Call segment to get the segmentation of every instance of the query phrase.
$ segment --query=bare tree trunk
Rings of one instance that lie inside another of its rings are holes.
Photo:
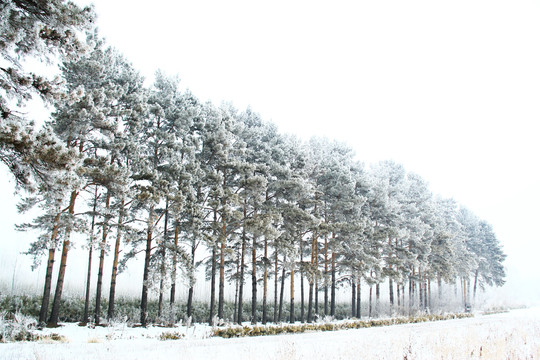
[[[331,259],[331,305],[330,314],[333,318],[335,316],[336,308],[336,256],[335,252],[332,252]],[[333,237],[334,239],[334,234]]]
[[[325,240],[324,238],[325,243],[324,252],[324,313],[326,317],[328,314],[328,301],[329,303],[328,294],[328,242],[327,235],[325,235]]]
[[[305,320],[305,298],[304,277],[304,273],[303,269],[304,265],[303,260],[303,240],[300,240],[300,262],[301,266],[300,277],[301,297],[301,322],[303,323]]]
[[[390,306],[393,307],[394,303],[394,295],[393,286],[393,282],[392,278],[389,277],[389,296]]]
[[[147,227],[147,234],[145,254],[145,259],[143,273],[143,279],[141,299],[141,325],[146,328],[147,325],[147,316],[148,294],[148,283],[149,279],[150,265],[152,246],[152,242],[154,223],[154,206],[152,205],[149,211]]]
[[[124,204],[124,200],[122,200],[119,212],[116,238],[114,254],[112,270],[111,275],[111,279],[109,295],[108,314],[108,318],[109,320],[114,317],[115,305],[115,294],[117,279],[119,258],[121,241],[122,233]]]
[[[224,319],[224,312],[223,314],[224,307],[224,294],[225,272],[224,274],[225,266],[225,244],[226,228],[226,224],[223,220],[222,229],[222,237],[220,247],[221,245],[220,254],[219,279],[219,287],[218,310],[218,319]]]
[[[256,307],[257,301],[257,278],[256,269],[257,265],[256,264],[257,257],[256,250],[256,236],[253,236],[252,249],[252,296],[251,323],[256,325],[257,321]]]
[[[171,284],[169,302],[172,308],[175,302],[177,275],[178,257],[177,252],[179,240],[179,221],[180,220],[176,219],[174,229],[174,249],[172,261],[173,261],[172,267],[171,278]],[[193,261],[192,264],[193,266]],[[190,288],[191,290],[191,285]]]
[[[357,311],[357,316],[360,320],[361,316],[361,278],[359,277],[357,281],[357,294],[356,298],[357,302],[357,308],[356,313]]]
[[[62,294],[65,274],[67,263],[67,259],[70,246],[70,237],[71,229],[66,229],[65,238],[63,243],[61,259],[57,282],[56,287],[51,314],[49,321],[49,326],[57,326],[58,322],[60,306],[60,302]],[[73,217],[76,198],[79,192],[73,191],[70,197],[70,203],[68,209],[68,214]]]
[[[44,291],[42,301],[39,318],[39,323],[44,324],[47,320],[48,309],[50,300],[50,294],[52,282],[52,277],[56,247],[59,226],[59,222],[61,215],[60,210],[55,217],[52,230],[50,248],[49,248],[47,265],[45,277]]]
[[[107,244],[107,240],[109,229],[109,220],[108,211],[110,207],[111,192],[107,191],[106,199],[105,204],[105,210],[106,214],[104,216],[102,228],[102,239],[100,245],[100,252],[97,283],[96,290],[96,304],[95,309],[94,320],[96,325],[100,325],[101,307],[101,298],[103,279],[104,262],[105,254],[105,249]]]
[[[263,312],[262,317],[263,315],[262,322],[264,324],[266,324],[268,319],[267,318],[268,314],[267,313],[267,303],[268,281],[268,268],[267,264],[268,260],[268,244],[266,236],[264,239],[264,259],[265,257],[264,266],[263,287]]]
[[[166,248],[168,241],[168,217],[169,213],[168,209],[169,203],[168,198],[166,198],[166,203],[164,224],[163,242],[162,240],[160,255],[161,255],[160,268],[160,283],[159,288],[158,311],[158,317],[162,316],[163,305],[164,291],[164,283],[166,274],[166,259],[167,253]]]
[[[237,321],[238,317],[239,294],[239,287],[240,261],[239,257],[236,262],[237,268],[236,267],[236,272],[237,276],[235,278],[235,287],[234,306],[233,317],[233,321]]]
[[[216,249],[216,245],[212,245],[211,274],[211,290],[210,299],[209,320],[208,318],[209,325],[213,325],[213,319],[215,311],[215,290],[216,268],[217,258]]]
[[[242,235],[242,240],[240,260],[241,265],[240,266],[240,278],[238,296],[238,305],[237,320],[238,324],[242,324],[243,320],[243,300],[244,278],[245,256],[246,240],[246,236],[245,223],[244,225]],[[244,201],[244,220],[246,217],[246,205]]]
[[[396,285],[397,297],[397,305],[399,309],[401,306],[401,283],[399,282],[398,281]]]
[[[50,294],[51,288],[53,267],[54,263],[55,249],[54,247],[49,250],[47,266],[45,278],[44,292],[42,300],[41,308],[39,318],[39,323],[42,324],[46,322],[47,317],[50,298]]]
[[[91,280],[92,260],[93,256],[94,238],[95,223],[97,202],[98,196],[98,186],[95,186],[95,190],[94,197],[92,219],[90,233],[90,239],[88,255],[87,279],[86,283],[85,298],[85,304],[83,317],[82,322],[86,325],[89,321],[89,306],[90,302]]]
[[[290,320],[289,318],[290,323],[295,323],[294,304],[294,264],[292,269],[291,267],[291,272],[290,277],[291,275],[290,282]]]
[[[189,290],[188,291],[187,312],[187,316],[188,318],[192,317],[192,311],[193,297],[194,289],[195,275],[192,273],[189,280],[190,284]],[[197,246],[197,242],[195,238],[192,239],[191,250],[191,271],[195,272],[195,254]]]
[[[276,245],[275,252],[275,258],[274,283],[274,304],[273,323],[277,323],[278,319],[277,315],[278,315],[277,309],[278,303],[278,250]]]
[[[356,286],[354,274],[351,278],[351,289],[352,293],[351,310],[351,316],[352,318],[356,318]]]
[[[284,286],[285,284],[286,270],[284,265],[282,268],[281,287],[279,305],[279,312],[278,319],[280,323],[282,320],[283,299],[284,295]],[[283,264],[284,263],[285,265],[286,260],[286,256],[284,256]]]

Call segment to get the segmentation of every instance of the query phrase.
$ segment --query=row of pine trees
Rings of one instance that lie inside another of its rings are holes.
[[[50,100],[55,107],[49,120],[35,137],[37,155],[28,157],[40,161],[23,163],[26,172],[11,171],[23,186],[32,179],[18,209],[22,212],[39,207],[39,216],[17,228],[39,234],[27,253],[34,257],[36,266],[45,258],[47,262],[39,321],[53,326],[58,324],[64,280],[70,268],[87,261],[86,302],[83,322],[90,322],[90,303],[94,297],[93,321],[99,325],[104,283],[109,283],[107,318],[115,317],[115,292],[119,274],[137,258],[145,262],[141,276],[140,323],[147,326],[150,289],[158,291],[158,317],[167,305],[177,302],[177,284],[188,286],[187,317],[192,316],[195,282],[210,282],[209,298],[195,300],[209,302],[208,322],[224,318],[225,291],[235,292],[234,322],[276,320],[277,302],[282,303],[286,278],[290,289],[290,320],[314,321],[320,294],[324,297],[324,314],[335,316],[337,287],[349,287],[351,295],[351,317],[360,317],[361,283],[377,287],[387,283],[390,305],[428,307],[432,284],[461,282],[465,289],[504,284],[503,253],[491,226],[452,200],[434,196],[423,179],[390,160],[365,168],[348,145],[325,139],[300,140],[294,136],[279,133],[274,124],[264,121],[250,109],[239,111],[230,104],[201,103],[190,91],[180,91],[179,80],[157,71],[153,85],[147,87],[132,65],[94,31],[88,35],[85,51],[63,59],[61,77],[65,82],[63,95]],[[87,247],[88,259],[68,259],[72,246]],[[246,298],[250,299],[251,317],[244,320]],[[106,264],[112,268],[110,280],[103,277]],[[58,276],[53,290],[53,269],[58,263]],[[294,314],[294,303],[301,301],[301,314]],[[3,153],[17,154],[17,148],[6,149],[4,138]],[[95,294],[90,293],[92,280],[97,283]],[[257,315],[257,305],[262,303],[262,316]],[[266,311],[273,302],[273,317]],[[274,299],[268,298],[273,286]],[[97,279],[91,278],[97,267]]]

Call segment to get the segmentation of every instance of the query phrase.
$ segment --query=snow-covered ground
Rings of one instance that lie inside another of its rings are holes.
[[[540,308],[533,308],[486,316],[478,315],[474,318],[364,329],[244,338],[227,339],[207,337],[211,328],[201,325],[193,327],[172,329],[153,327],[148,329],[130,328],[122,324],[106,328],[92,329],[71,324],[67,324],[61,328],[44,331],[57,333],[68,337],[67,343],[32,342],[0,344],[0,360],[23,359],[55,360],[88,359],[112,359],[117,360],[132,359],[151,360],[197,359],[384,359],[540,359]],[[185,338],[178,340],[159,341],[161,333],[183,333]]]

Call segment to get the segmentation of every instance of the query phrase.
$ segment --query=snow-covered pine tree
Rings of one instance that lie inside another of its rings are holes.
[[[62,86],[63,82],[62,77],[47,78],[43,71],[32,71],[28,65],[30,60],[37,60],[46,63],[54,63],[79,56],[85,47],[84,42],[80,41],[77,33],[90,27],[94,17],[93,10],[89,8],[80,8],[72,3],[60,0],[42,1],[13,1],[7,0],[0,4],[0,72],[0,161],[5,164],[13,175],[18,186],[31,190],[41,185],[34,185],[33,180],[48,182],[48,170],[53,169],[62,169],[74,165],[70,162],[73,157],[61,142],[48,130],[37,127],[34,121],[25,115],[28,104],[34,100],[40,99],[49,104],[64,100],[67,96]]]

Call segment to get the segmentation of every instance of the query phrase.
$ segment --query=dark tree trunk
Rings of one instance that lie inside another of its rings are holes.
[[[240,266],[240,278],[238,296],[238,305],[237,320],[238,324],[242,324],[243,320],[243,300],[244,278],[245,258],[246,238],[245,223],[242,233],[242,243],[241,247]],[[246,208],[244,205],[244,219],[246,216]]]
[[[375,286],[375,316],[378,317],[380,316],[380,285],[378,282]]]
[[[278,315],[277,309],[278,303],[278,251],[276,246],[275,253],[275,258],[274,283],[274,304],[273,323],[277,323],[278,319],[277,315]]]
[[[94,318],[95,324],[98,325],[100,324],[101,309],[101,297],[103,281],[103,276],[105,253],[105,249],[107,244],[107,240],[109,229],[109,220],[108,215],[105,215],[103,220],[102,233],[102,239],[100,245],[100,252],[98,270],[98,274],[96,290],[96,302]],[[105,203],[106,214],[110,207],[111,194],[108,190]]]
[[[150,208],[147,229],[147,234],[145,254],[145,259],[143,273],[143,279],[141,299],[141,325],[146,328],[147,325],[147,316],[148,294],[148,283],[149,279],[150,265],[152,246],[152,240],[154,223],[154,211],[153,206]]]
[[[240,259],[238,258],[236,262],[237,268],[236,266],[235,286],[234,306],[233,317],[233,321],[237,321],[238,317],[238,309],[239,289],[239,283],[240,263]]]
[[[303,258],[303,240],[300,240],[300,264],[301,268],[300,275],[300,282],[301,302],[301,322],[303,323],[305,320],[305,295],[304,280],[304,276],[303,265],[304,267]]]
[[[109,320],[114,317],[115,305],[115,293],[117,280],[118,268],[121,240],[122,235],[123,217],[123,211],[124,201],[122,200],[119,214],[118,219],[118,224],[116,238],[114,254],[113,262],[109,295],[108,314],[108,318]]]
[[[268,320],[267,307],[267,303],[268,281],[268,244],[266,236],[264,239],[264,265],[263,288],[263,305],[262,324],[266,324]]]
[[[94,238],[95,223],[96,213],[98,194],[98,186],[95,186],[92,219],[90,233],[91,238],[89,245],[88,258],[87,277],[85,295],[85,304],[82,322],[86,325],[89,321],[89,308],[90,302],[91,280],[92,260],[93,256]]]
[[[330,314],[331,316],[335,316],[336,306],[336,254],[332,253],[331,274],[331,305]]]
[[[354,275],[351,279],[351,289],[352,293],[351,310],[351,316],[352,318],[356,318],[357,317],[356,310],[356,285]]]
[[[256,263],[257,259],[256,248],[256,236],[253,236],[252,249],[252,293],[251,316],[251,323],[256,325],[257,321],[256,307],[257,303],[257,277],[256,270],[257,266]]]
[[[47,265],[45,277],[44,291],[42,301],[39,318],[39,323],[42,324],[46,323],[47,319],[49,305],[50,299],[50,295],[52,283],[52,277],[56,247],[59,226],[59,222],[61,215],[60,211],[55,217],[54,223],[51,236],[51,246],[50,250],[49,248]]]
[[[357,295],[356,299],[357,301],[357,308],[356,313],[357,311],[357,316],[360,320],[361,316],[361,278],[359,278],[357,282]]]
[[[49,249],[49,250],[49,252],[45,280],[44,290],[41,307],[39,318],[39,323],[42,324],[46,323],[47,317],[49,304],[52,279],[52,275],[54,262],[55,252],[55,248]]]
[[[325,235],[324,266],[324,316],[328,315],[328,262],[328,240],[326,235]]]
[[[314,288],[312,279],[311,281],[310,279],[309,284],[308,304],[307,321],[309,323],[311,323],[313,320],[313,286]]]
[[[279,310],[278,321],[281,322],[282,320],[283,299],[284,295],[284,289],[286,273],[285,266],[282,267],[281,286],[280,296],[279,305]],[[287,262],[286,261],[286,256],[284,256],[284,260],[283,263]]]
[[[393,282],[392,278],[389,278],[389,296],[390,306],[393,307],[394,303],[394,297]]]
[[[294,323],[295,322],[294,305],[294,267],[293,269],[292,267],[290,277],[291,275],[290,282],[290,320],[289,318],[290,323]]]
[[[49,326],[57,326],[58,322],[60,306],[60,302],[62,294],[65,275],[66,268],[67,264],[67,259],[70,246],[70,234],[71,230],[67,229],[65,234],[65,238],[63,243],[61,259],[58,276],[51,314],[49,321]],[[73,217],[74,211],[75,203],[78,193],[74,191],[71,193],[70,202],[68,209],[68,213]]]
[[[179,240],[179,221],[180,220],[176,219],[174,229],[174,249],[172,261],[173,261],[172,267],[171,278],[171,285],[169,301],[171,308],[175,304],[176,286],[177,279],[177,275],[178,257],[177,252]],[[189,298],[188,301],[189,303]]]
[[[194,275],[193,273],[193,278],[190,277],[190,286],[188,291],[187,310],[187,317],[190,318],[192,317],[192,306],[193,300],[194,286],[195,278],[194,280]],[[191,268],[194,273],[195,270],[195,254],[197,246],[197,242],[196,242],[195,238],[192,239],[191,252]]]
[[[168,243],[168,218],[169,214],[168,207],[168,198],[166,198],[165,217],[164,222],[164,226],[163,241],[161,245],[161,249],[160,253],[161,257],[160,268],[160,284],[159,289],[158,312],[158,317],[162,316],[163,305],[164,291],[164,283],[166,274],[165,264],[166,266],[166,258],[167,254],[166,247]]]
[[[216,245],[213,245],[212,248],[211,271],[211,290],[210,299],[209,320],[208,318],[209,325],[213,325],[213,319],[215,311],[215,286],[216,274],[217,268],[216,270],[217,256]]]
[[[220,255],[219,278],[219,287],[218,310],[218,318],[223,320],[224,316],[224,298],[225,268],[225,247],[226,225],[223,221],[222,230],[222,235]]]

